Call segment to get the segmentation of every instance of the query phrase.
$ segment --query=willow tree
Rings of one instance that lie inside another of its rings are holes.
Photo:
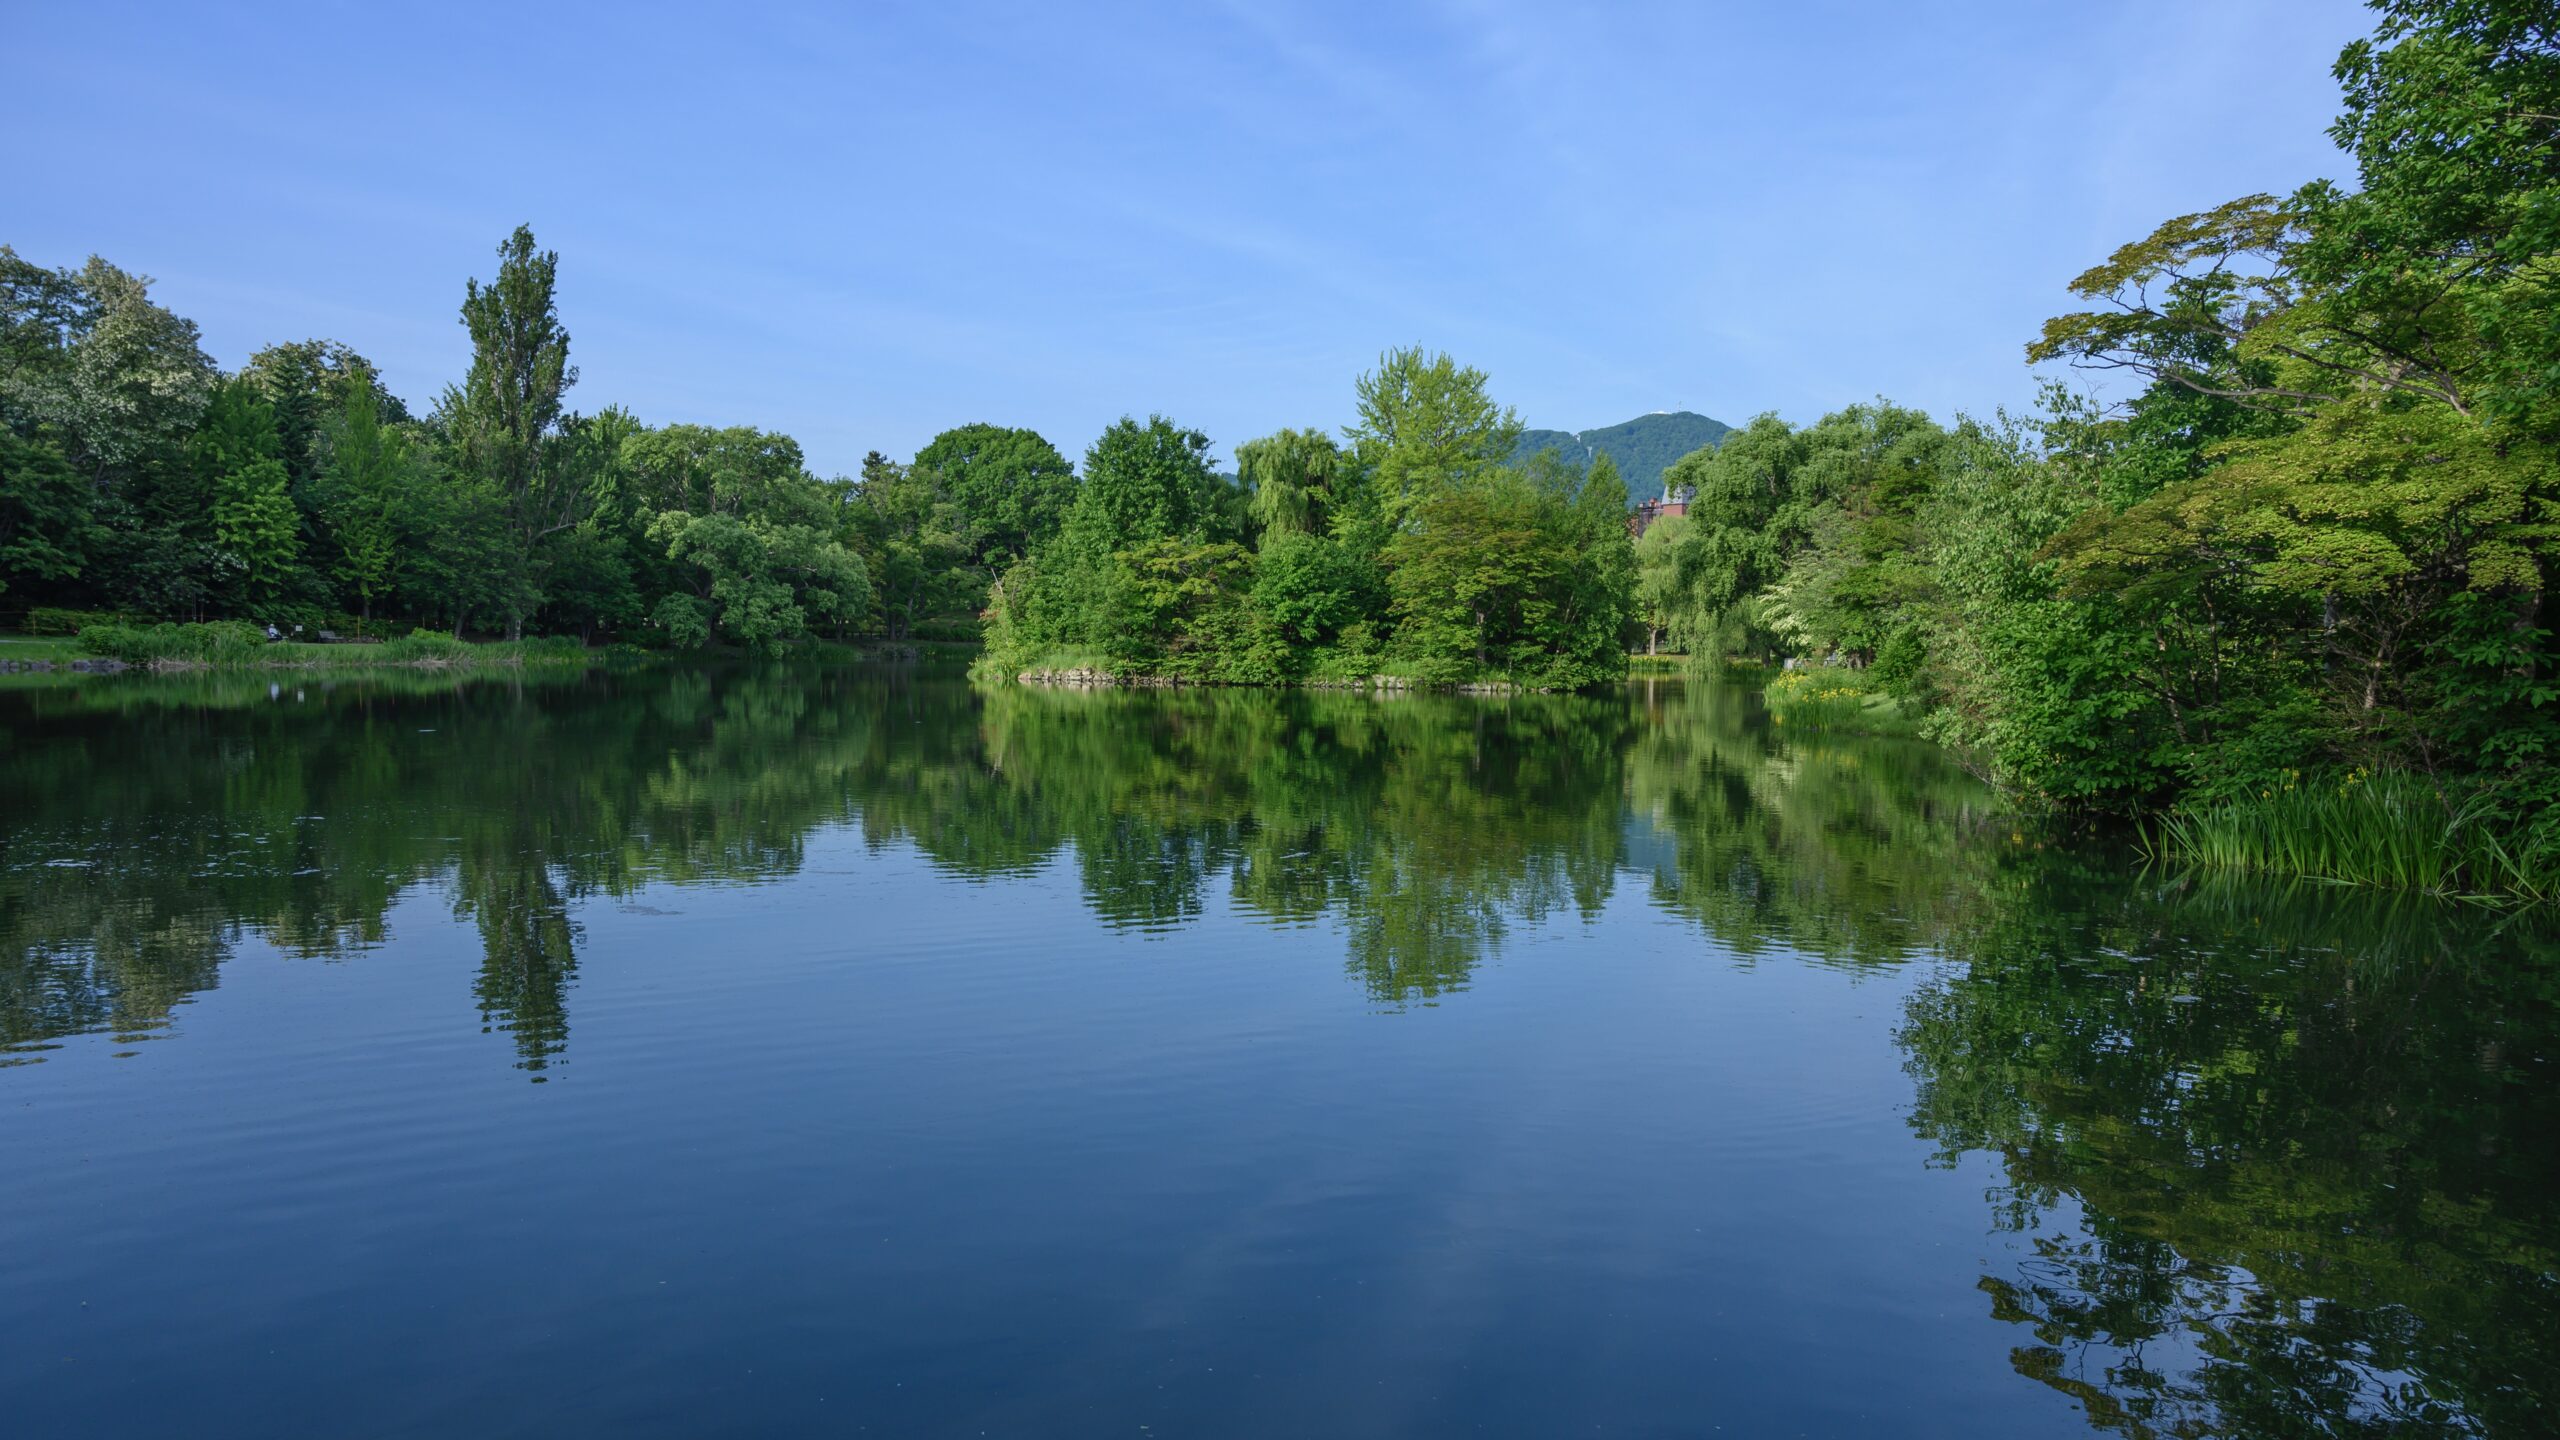
[[[1321,430],[1285,429],[1239,446],[1236,453],[1239,476],[1251,495],[1251,513],[1265,539],[1286,535],[1322,535],[1336,499],[1336,483],[1344,468],[1344,457],[1332,437]]]

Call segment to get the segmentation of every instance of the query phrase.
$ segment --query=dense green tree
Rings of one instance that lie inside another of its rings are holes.
[[[1074,469],[1045,438],[1031,430],[975,423],[942,432],[916,454],[909,470],[952,507],[971,564],[1000,568],[1029,554],[1061,528],[1078,495]]]
[[[0,427],[0,593],[35,582],[60,582],[78,577],[85,562],[93,528],[90,490],[52,443],[42,437],[22,438],[6,427]]]
[[[1489,398],[1484,372],[1418,346],[1385,352],[1377,369],[1360,375],[1355,385],[1356,421],[1346,432],[1373,488],[1385,525],[1399,528],[1427,500],[1456,489],[1506,461],[1523,430],[1515,413]]]
[[[1449,684],[1495,673],[1524,684],[1574,689],[1625,672],[1619,631],[1624,618],[1622,598],[1613,606],[1592,582],[1591,570],[1601,563],[1590,529],[1568,504],[1518,475],[1505,472],[1432,495],[1414,509],[1410,525],[1385,552],[1398,650],[1410,657],[1425,678]],[[1622,502],[1612,520],[1615,547],[1625,548]]]
[[[584,641],[592,641],[600,628],[622,630],[639,625],[646,617],[646,608],[634,574],[631,551],[621,537],[591,522],[557,534],[546,545],[543,572],[544,601],[540,614],[545,624],[556,633],[574,633]]]
[[[23,434],[49,428],[73,466],[101,488],[129,487],[155,467],[183,465],[185,446],[214,390],[218,372],[200,347],[197,327],[149,300],[150,281],[93,256],[79,271],[40,269],[0,245],[0,420]]]
[[[325,435],[321,511],[336,541],[340,578],[357,599],[359,620],[370,622],[374,601],[389,593],[399,556],[402,510],[421,478],[407,433],[390,419],[368,368],[351,371]]]
[[[1242,447],[1237,484],[1211,469],[1206,438],[1159,418],[1119,421],[1089,451],[1077,505],[1054,543],[1004,575],[992,592],[989,667],[1002,674],[1053,664],[1220,683],[1366,682],[1385,664],[1434,683],[1495,679],[1538,688],[1579,688],[1624,674],[1623,636],[1634,577],[1623,480],[1606,456],[1586,471],[1547,451],[1515,470],[1496,463],[1517,424],[1484,397],[1482,374],[1418,352],[1397,352],[1362,382],[1366,449],[1347,454],[1328,436],[1285,430]],[[1380,464],[1413,482],[1395,520],[1372,479]]]
[[[866,456],[859,479],[848,498],[848,528],[873,582],[876,610],[888,639],[904,640],[919,623],[948,612],[974,610],[984,600],[985,576],[971,563],[972,545],[958,505],[942,490],[940,470],[899,464],[875,450]]]
[[[1614,460],[1605,453],[1596,456],[1574,489],[1570,507],[1582,553],[1580,594],[1575,603],[1580,622],[1598,634],[1605,633],[1611,652],[1623,651],[1626,633],[1634,618],[1633,599],[1637,576],[1633,543],[1625,525],[1629,504],[1627,488]]]
[[[725,429],[678,425],[632,434],[620,448],[634,494],[642,497],[646,537],[671,567],[672,587],[657,601],[650,617],[679,645],[700,645],[719,638],[767,651],[809,632],[813,622],[860,622],[871,604],[870,579],[859,556],[840,541],[835,495],[806,472],[798,445],[788,437],[737,426]]]
[[[1202,530],[1220,480],[1209,463],[1209,439],[1157,415],[1142,424],[1127,416],[1107,428],[1088,450],[1075,504],[1060,532],[1031,559],[1008,570],[991,594],[999,650],[1018,659],[1057,647],[1090,650],[1109,646],[1125,656],[1142,647],[1142,638],[1124,633],[1137,581],[1124,556],[1157,541],[1212,538]]]
[[[344,413],[351,388],[360,383],[366,387],[383,423],[399,423],[409,418],[405,405],[383,386],[377,366],[348,346],[325,338],[267,346],[254,354],[241,372],[275,411],[283,458],[297,496],[312,490],[325,461],[325,435],[332,421]]]
[[[1898,680],[1916,673],[1922,649],[1921,625],[1934,596],[1918,518],[1945,464],[1946,434],[1927,415],[1880,401],[1835,412],[1807,431],[1800,484],[1829,499],[1806,522],[1805,542],[1768,590],[1770,624],[1805,654],[1837,654],[1864,666],[1885,657]]]
[[[1143,424],[1124,416],[1098,438],[1085,456],[1084,477],[1064,534],[1069,544],[1104,553],[1193,531],[1207,518],[1206,498],[1219,481],[1210,463],[1208,437],[1155,414]]]
[[[2071,607],[2087,654],[2118,656],[2094,676],[2082,660],[2038,648],[2056,627],[2020,631],[1986,615],[1977,650],[1996,695],[2053,692],[2058,665],[2080,672],[2068,687],[2150,757],[2102,791],[2131,804],[2177,789],[2209,796],[2273,791],[2293,769],[2324,764],[2415,765],[2447,784],[2447,811],[2496,818],[2541,865],[2560,860],[2560,726],[2544,601],[2560,517],[2560,47],[2547,6],[2498,0],[2383,0],[2377,34],[2341,54],[2346,110],[2331,133],[2358,163],[2353,187],[2320,180],[2285,198],[2255,195],[2168,222],[2073,282],[2093,308],[2052,320],[2029,356],[2135,373],[2151,385],[2122,415],[2067,423],[2049,465],[2086,474],[2091,501],[2050,537],[2054,597],[2029,603]],[[2502,716],[2497,733],[2464,728],[2459,749],[2442,741],[2456,713]]]
[[[211,497],[210,527],[238,610],[253,616],[268,615],[287,593],[300,562],[300,524],[292,502],[273,410],[250,382],[236,378],[217,387],[192,444],[195,461]]]
[[[525,590],[526,580],[502,495],[488,482],[439,470],[431,482],[416,489],[403,507],[402,560],[395,572],[398,590],[412,614],[447,627],[456,638],[463,636],[473,619],[529,612],[539,601]]]
[[[1260,618],[1275,630],[1286,648],[1299,655],[1333,646],[1350,636],[1353,649],[1365,652],[1374,648],[1377,621],[1385,614],[1388,598],[1382,573],[1372,558],[1329,536],[1285,531],[1266,532],[1255,560],[1252,603]]]
[[[1254,590],[1254,556],[1233,542],[1196,536],[1162,537],[1140,543],[1117,556],[1101,612],[1107,621],[1097,639],[1114,663],[1144,668],[1148,673],[1193,680],[1254,680],[1270,678],[1254,643],[1254,617],[1247,603]]]

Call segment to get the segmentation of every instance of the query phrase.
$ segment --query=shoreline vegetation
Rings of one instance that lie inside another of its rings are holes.
[[[591,652],[574,639],[557,637],[512,641],[463,641],[442,633],[420,630],[392,639],[370,642],[312,643],[269,639],[257,627],[240,622],[166,623],[144,626],[113,624],[85,627],[73,643],[84,654],[132,668],[159,671],[192,671],[217,669],[330,670],[392,667],[437,668],[545,667],[580,668],[603,661],[606,652]]]
[[[943,432],[903,464],[872,451],[856,476],[819,477],[787,434],[570,410],[569,337],[553,302],[558,259],[521,226],[498,247],[496,277],[462,287],[471,365],[421,413],[384,389],[371,361],[331,339],[273,344],[225,373],[140,278],[101,260],[49,270],[0,249],[0,610],[115,612],[75,643],[131,665],[565,665],[597,644],[666,654],[838,655],[851,646],[983,645],[971,670],[987,682],[1575,692],[1670,670],[1661,648],[1774,670],[1763,697],[1779,728],[1915,735],[1948,747],[2024,808],[2142,827],[2154,855],[2203,867],[2503,899],[2560,894],[2560,663],[2546,609],[2560,516],[2560,40],[2534,5],[2378,0],[2376,32],[2342,51],[2336,140],[2356,173],[2171,219],[2080,276],[2026,359],[2115,374],[2112,404],[2053,382],[2035,413],[1937,418],[1878,397],[1800,425],[1763,413],[1673,462],[1639,514],[1611,455],[1534,451],[1482,372],[1420,345],[1389,350],[1351,386],[1352,423],[1245,439],[1224,469],[1209,436],[1160,414],[1122,416],[1073,461],[1035,431],[978,422]],[[403,637],[288,661],[221,628]]]

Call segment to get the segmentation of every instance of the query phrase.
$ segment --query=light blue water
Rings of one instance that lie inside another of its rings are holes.
[[[2532,1433],[2554,1388],[2554,986],[2539,942],[2456,914],[2135,879],[2111,852],[2039,850],[1969,781],[1922,748],[1770,734],[1746,692],[1666,684],[1575,702],[975,692],[953,679],[860,672],[590,677],[554,685],[84,688],[0,699],[0,1038],[0,1236],[0,1410],[15,1435],[2051,1435],[2063,1433]]]

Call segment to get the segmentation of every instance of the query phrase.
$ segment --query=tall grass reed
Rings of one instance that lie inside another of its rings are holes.
[[[2560,893],[2560,878],[2524,864],[2502,839],[2477,796],[2466,800],[2413,773],[2354,771],[2327,777],[2295,777],[2251,795],[2180,806],[2160,816],[2144,835],[2152,857],[2218,869],[2265,873],[2479,899],[2543,900]]]

